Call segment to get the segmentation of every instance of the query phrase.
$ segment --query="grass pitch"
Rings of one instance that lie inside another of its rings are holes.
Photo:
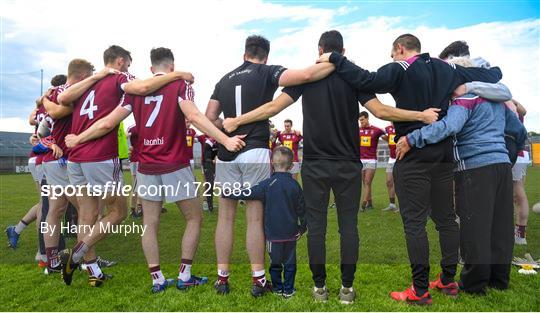
[[[400,214],[380,211],[388,204],[383,170],[378,170],[374,182],[374,210],[359,215],[359,229],[361,238],[360,261],[354,286],[357,291],[357,300],[352,306],[341,305],[336,298],[340,287],[339,258],[339,239],[335,209],[329,209],[327,242],[328,270],[327,286],[331,297],[327,303],[315,303],[311,297],[312,280],[307,261],[306,239],[302,238],[298,245],[298,272],[296,280],[297,294],[291,299],[287,300],[271,295],[254,300],[249,293],[251,280],[249,264],[245,250],[245,225],[244,208],[240,207],[237,216],[235,244],[230,282],[233,291],[227,296],[217,296],[211,285],[216,276],[214,236],[217,214],[205,213],[201,238],[193,269],[194,274],[210,276],[210,284],[183,292],[171,288],[162,294],[154,295],[150,292],[151,280],[147,269],[138,235],[111,235],[97,246],[97,253],[105,258],[120,261],[117,266],[104,270],[115,277],[100,289],[87,286],[87,273],[76,273],[71,287],[65,286],[58,275],[45,276],[33,261],[37,245],[35,228],[33,223],[22,233],[18,250],[7,249],[5,235],[0,240],[0,311],[420,311],[537,311],[540,307],[540,275],[532,276],[519,275],[513,267],[510,290],[503,292],[490,290],[485,298],[461,294],[457,299],[446,298],[436,291],[432,293],[434,303],[429,309],[396,303],[389,298],[388,293],[393,290],[402,290],[410,285],[410,274]],[[38,196],[30,175],[0,175],[0,229],[16,223],[36,201]],[[176,277],[180,258],[180,240],[184,227],[184,221],[176,206],[168,204],[160,228],[160,242],[162,270],[167,277]],[[540,259],[540,215],[530,212],[528,232],[528,246],[515,246],[514,255],[522,256],[527,252]],[[529,168],[526,185],[530,205],[540,201],[540,168]],[[432,265],[431,278],[435,277],[439,270],[440,255],[437,235],[431,220],[428,224]],[[75,242],[70,238],[67,245],[72,246]],[[132,224],[129,217],[124,223]],[[197,170],[199,181],[201,176]]]

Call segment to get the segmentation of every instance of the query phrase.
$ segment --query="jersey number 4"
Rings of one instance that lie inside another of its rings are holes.
[[[156,119],[159,113],[163,99],[163,95],[158,95],[156,96],[149,96],[145,97],[145,104],[150,104],[153,102],[157,103],[156,104],[152,112],[149,117],[148,121],[146,122],[145,127],[152,127],[152,126]]]
[[[95,92],[96,91],[92,90],[90,92],[84,101],[82,106],[80,110],[80,116],[87,115],[90,120],[94,118],[94,111],[98,111],[98,106],[94,104]]]

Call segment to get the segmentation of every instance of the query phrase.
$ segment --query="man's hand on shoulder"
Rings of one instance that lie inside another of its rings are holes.
[[[317,61],[317,63],[330,62],[330,57],[332,53],[330,52],[326,53],[325,53],[321,55]]]
[[[117,74],[121,72],[113,68],[105,67],[103,69],[95,73],[93,77],[98,80],[103,78],[107,76],[113,74]]]
[[[188,72],[177,71],[173,71],[174,75],[180,79],[184,80],[192,84],[195,82],[195,79],[192,73]]]

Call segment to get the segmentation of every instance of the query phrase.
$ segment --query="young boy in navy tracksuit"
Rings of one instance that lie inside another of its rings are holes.
[[[272,292],[289,299],[295,292],[294,284],[297,266],[296,261],[296,242],[306,230],[304,197],[301,187],[288,171],[293,167],[293,151],[286,147],[280,146],[273,150],[272,161],[274,172],[271,177],[246,190],[239,196],[232,195],[231,198],[250,200],[256,199],[264,201],[264,228],[268,251],[271,261],[269,270],[272,282]]]

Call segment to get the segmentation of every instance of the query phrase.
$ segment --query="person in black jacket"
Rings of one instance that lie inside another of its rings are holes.
[[[279,146],[274,149],[272,156],[272,163],[274,171],[271,177],[260,182],[251,188],[243,190],[238,196],[233,194],[229,198],[247,200],[262,200],[264,204],[264,230],[267,249],[271,260],[269,270],[272,281],[272,291],[289,299],[295,292],[294,284],[296,272],[296,242],[306,230],[305,207],[302,188],[289,171],[293,165],[293,151],[285,146]]]
[[[421,149],[414,149],[404,158],[396,163],[393,172],[397,195],[399,199],[409,258],[412,270],[413,286],[402,292],[392,292],[391,297],[395,300],[418,304],[431,304],[432,300],[428,290],[429,284],[429,246],[426,229],[427,219],[429,215],[435,223],[438,231],[442,256],[441,262],[442,272],[438,279],[430,285],[448,295],[457,295],[458,287],[454,279],[458,262],[459,230],[453,205],[453,147],[452,138],[448,138],[440,142]],[[341,54],[335,52],[323,54],[318,61],[334,63],[336,71],[342,78],[359,91],[371,93],[390,93],[395,100],[397,108],[419,111],[432,107],[440,109],[439,120],[446,115],[453,91],[462,84],[472,81],[495,83],[502,78],[501,70],[496,67],[490,69],[476,68],[467,68],[447,63],[439,59],[431,58],[428,53],[421,53],[421,45],[418,38],[410,34],[400,35],[393,43],[391,53],[394,61],[380,68],[375,72],[370,72],[349,61]],[[422,122],[395,122],[396,139],[426,125]]]

